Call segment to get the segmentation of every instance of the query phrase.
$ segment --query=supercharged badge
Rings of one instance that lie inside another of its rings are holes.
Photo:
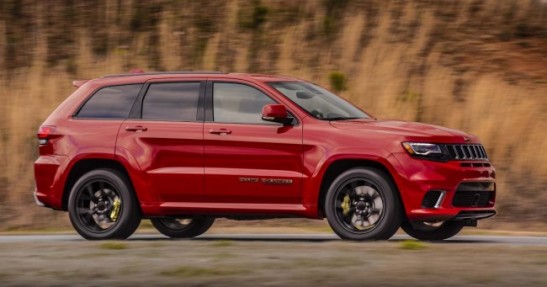
[[[294,182],[293,181],[292,179],[282,179],[266,178],[262,178],[261,180],[264,184],[277,185],[290,185]]]
[[[259,179],[258,178],[246,177],[240,177],[239,180],[241,182],[247,182],[254,183],[259,182]]]
[[[239,180],[241,182],[256,183],[261,182],[268,185],[290,185],[294,182],[293,181],[292,179],[286,179],[268,178],[264,178],[244,177],[240,177]]]

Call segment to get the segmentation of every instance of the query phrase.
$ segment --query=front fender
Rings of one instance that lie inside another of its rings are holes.
[[[396,186],[397,180],[394,178],[398,177],[396,170],[391,161],[392,156],[388,154],[387,156],[383,155],[363,154],[345,153],[333,155],[320,161],[318,167],[308,178],[303,187],[303,203],[307,210],[307,216],[314,218],[321,217],[319,203],[322,195],[321,188],[326,172],[331,165],[340,161],[359,161],[363,162],[363,166],[380,166],[387,170],[394,179]]]

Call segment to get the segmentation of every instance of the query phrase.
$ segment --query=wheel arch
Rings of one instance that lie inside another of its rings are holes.
[[[119,162],[113,159],[95,158],[87,158],[80,160],[73,165],[68,175],[63,189],[62,202],[62,210],[67,211],[68,209],[68,199],[73,186],[81,176],[90,171],[98,169],[112,169],[117,171],[121,173],[126,176],[129,182],[132,191],[136,197],[137,201],[140,202],[137,193],[136,193],[130,176],[126,168]],[[138,203],[137,206],[141,206]]]
[[[400,202],[402,210],[402,214],[406,217],[405,209],[399,188],[389,168],[383,163],[370,159],[358,159],[348,158],[346,159],[338,159],[330,163],[326,169],[323,175],[320,186],[319,191],[317,210],[320,218],[325,218],[325,213],[324,206],[328,189],[331,184],[336,178],[337,176],[346,171],[355,168],[372,168],[378,170],[388,176],[396,190],[396,194]]]

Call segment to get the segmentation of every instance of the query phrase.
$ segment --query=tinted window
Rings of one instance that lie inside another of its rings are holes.
[[[269,123],[261,119],[262,109],[266,104],[276,104],[273,100],[260,91],[247,85],[231,83],[214,83],[213,90],[213,102],[214,122],[241,123]]]
[[[129,85],[106,87],[99,90],[85,103],[76,116],[80,118],[119,118],[123,119],[127,118],[135,100],[141,88],[141,83],[136,85]]]
[[[144,99],[142,111],[142,119],[176,121],[196,121],[200,86],[200,82],[185,82],[183,83],[163,83],[151,84]]]

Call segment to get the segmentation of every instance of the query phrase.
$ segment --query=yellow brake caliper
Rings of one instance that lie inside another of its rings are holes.
[[[118,219],[121,203],[121,200],[118,198],[117,197],[113,203],[112,210],[110,215],[110,219],[114,222]]]
[[[342,203],[341,206],[343,210],[343,214],[346,215],[348,215],[350,211],[350,199],[349,195],[346,195],[344,198]]]

